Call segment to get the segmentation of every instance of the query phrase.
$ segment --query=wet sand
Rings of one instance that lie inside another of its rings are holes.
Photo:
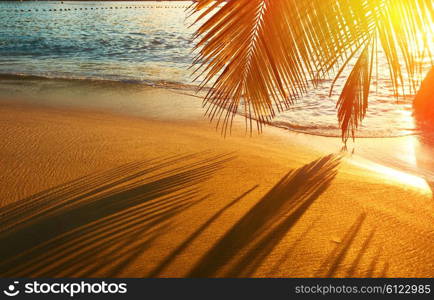
[[[246,134],[241,121],[235,125],[232,136],[224,138],[202,117],[201,100],[185,91],[136,87],[104,86],[97,97],[81,86],[76,87],[60,82],[24,83],[8,94],[4,92],[0,102],[0,245],[0,277],[339,277],[433,277],[434,204],[430,184],[430,148],[416,143],[414,137],[391,139],[365,139],[357,141],[354,155],[340,153],[340,139],[309,136],[269,127],[259,136]],[[2,84],[2,91],[9,91],[13,81]]]

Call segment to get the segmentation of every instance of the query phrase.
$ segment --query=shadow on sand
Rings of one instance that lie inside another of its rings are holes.
[[[207,180],[227,162],[233,158],[230,154],[212,156],[208,153],[193,154],[127,164],[108,171],[96,173],[47,190],[0,209],[0,277],[86,277],[101,274],[106,277],[116,276],[147,248],[151,245],[154,239],[165,232],[170,225],[171,218],[207,197],[199,194],[199,184]]]
[[[313,162],[289,173],[285,176],[220,239],[199,261],[192,269],[188,276],[193,277],[250,277],[291,228],[311,205],[327,188],[337,173],[337,167],[340,161],[339,157],[330,155]]]
[[[337,277],[342,278],[361,277],[365,278],[380,277],[386,277],[389,266],[390,265],[382,260],[382,250],[380,247],[374,256],[369,257],[368,250],[369,248],[373,247],[371,244],[376,232],[376,228],[371,229],[368,236],[364,237],[361,244],[355,247],[355,241],[358,237],[361,238],[361,229],[366,218],[366,214],[363,213],[359,216],[345,233],[342,239],[329,254],[319,268],[319,270],[315,275],[315,277],[324,277],[328,278]],[[362,260],[369,263],[370,265],[362,264]]]

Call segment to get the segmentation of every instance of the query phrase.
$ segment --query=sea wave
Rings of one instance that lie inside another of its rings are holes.
[[[154,81],[152,80],[143,80],[117,79],[109,79],[102,77],[84,77],[78,76],[72,77],[68,76],[44,75],[37,75],[18,73],[0,73],[0,83],[3,81],[46,81],[72,81],[81,82],[84,84],[102,84],[106,83],[117,84],[144,85],[143,86],[166,89],[177,90],[191,91],[192,92],[198,90],[198,85],[181,83],[179,82],[159,80]]]

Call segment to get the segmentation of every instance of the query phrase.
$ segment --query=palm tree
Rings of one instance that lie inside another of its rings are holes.
[[[377,62],[377,53],[381,50],[387,59],[391,81],[396,95],[416,92],[420,84],[423,67],[419,62],[431,58],[430,40],[433,36],[434,0],[198,0],[192,7],[192,13],[196,15],[196,22],[202,22],[195,36],[198,53],[194,63],[200,65],[194,72],[204,78],[200,88],[212,82],[212,86],[205,98],[208,117],[216,119],[224,134],[231,125],[234,117],[241,109],[251,129],[256,123],[258,130],[278,113],[286,109],[309,88],[316,86],[319,79],[334,77],[330,91],[339,76],[346,75],[346,82],[337,101],[337,115],[344,143],[354,135],[367,111],[370,89]],[[434,85],[434,75],[430,81]]]

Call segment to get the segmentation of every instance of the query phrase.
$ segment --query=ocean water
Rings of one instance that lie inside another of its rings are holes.
[[[0,2],[0,74],[27,75],[54,78],[132,82],[163,86],[167,83],[197,85],[200,81],[193,81],[190,68],[194,56],[192,35],[197,27],[191,25],[192,19],[187,18],[186,8],[190,3],[185,1],[157,2],[56,2]],[[395,98],[383,60],[379,66],[380,72],[374,83],[367,116],[357,136],[368,137],[399,136],[412,134],[416,132],[412,116],[412,96]],[[328,97],[331,80],[323,80],[319,88],[313,89],[295,104],[289,111],[281,113],[276,117],[274,125],[290,130],[328,136],[340,136],[336,114],[336,105],[337,95]],[[343,77],[336,83],[336,91],[343,87],[344,81]]]

